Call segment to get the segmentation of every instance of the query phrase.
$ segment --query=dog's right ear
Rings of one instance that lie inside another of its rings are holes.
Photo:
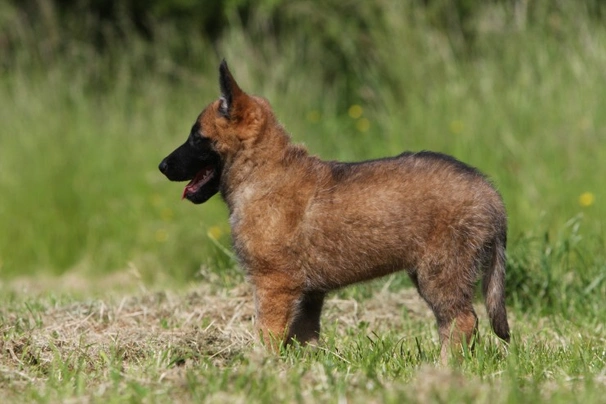
[[[219,112],[228,119],[234,117],[234,113],[237,109],[239,100],[244,93],[240,88],[236,82],[228,69],[227,62],[223,59],[219,68],[219,78],[221,94]]]

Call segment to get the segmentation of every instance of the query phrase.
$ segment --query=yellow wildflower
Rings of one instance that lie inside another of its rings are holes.
[[[207,232],[207,236],[212,239],[215,240],[219,239],[222,236],[223,232],[220,226],[211,226]]]
[[[363,114],[363,110],[361,106],[356,104],[353,104],[348,110],[348,114],[352,119],[356,119],[360,118]]]
[[[587,207],[591,206],[594,202],[595,198],[594,194],[590,192],[583,192],[579,197],[579,204],[583,207]]]
[[[356,128],[361,132],[365,132],[369,130],[370,126],[370,121],[366,118],[363,117],[356,121]]]

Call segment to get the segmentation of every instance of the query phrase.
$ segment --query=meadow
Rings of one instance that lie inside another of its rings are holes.
[[[7,6],[0,7],[0,230],[0,395],[4,402],[432,402],[569,402],[601,403],[606,393],[606,245],[604,228],[606,161],[606,27],[584,7],[524,9],[491,2],[475,15],[473,38],[437,29],[429,14],[415,2],[387,0],[374,7],[359,5],[359,18],[344,18],[342,9],[301,2],[284,13],[305,21],[275,37],[272,22],[260,9],[245,24],[236,14],[228,16],[228,29],[212,44],[195,34],[185,35],[171,24],[157,24],[152,42],[126,27],[121,35],[106,31],[102,50],[86,37],[76,37],[52,12],[38,25]],[[324,337],[318,349],[294,348],[271,356],[254,343],[252,296],[231,251],[226,209],[218,196],[199,207],[180,200],[182,185],[168,182],[156,168],[162,157],[184,141],[199,111],[218,96],[217,66],[224,56],[244,90],[267,97],[294,140],[323,158],[352,161],[397,154],[404,150],[432,150],[451,154],[488,174],[503,196],[509,215],[507,292],[514,341],[506,348],[489,330],[483,308],[479,308],[482,337],[475,350],[447,367],[436,366],[439,350],[433,318],[403,274],[340,291],[329,298],[323,319]]]

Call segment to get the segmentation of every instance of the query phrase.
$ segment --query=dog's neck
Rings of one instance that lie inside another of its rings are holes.
[[[292,143],[289,134],[280,126],[276,126],[251,140],[242,141],[241,148],[225,165],[222,176],[220,191],[230,210],[234,209],[234,202],[242,192],[251,194],[252,189],[246,184],[255,184],[254,193],[261,192],[270,193],[273,186],[279,179],[280,175],[289,165],[308,157],[308,153],[304,147]],[[277,154],[276,150],[281,150]]]

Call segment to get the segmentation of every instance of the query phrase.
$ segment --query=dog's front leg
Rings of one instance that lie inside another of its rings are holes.
[[[276,351],[283,345],[288,344],[287,335],[289,326],[295,317],[298,306],[303,296],[302,291],[289,285],[276,284],[273,280],[259,280],[255,285],[255,300],[257,320],[257,326],[261,339],[267,346]]]
[[[290,324],[287,341],[294,339],[303,345],[318,343],[320,332],[320,318],[325,295],[323,292],[306,292],[300,300],[293,320]]]

